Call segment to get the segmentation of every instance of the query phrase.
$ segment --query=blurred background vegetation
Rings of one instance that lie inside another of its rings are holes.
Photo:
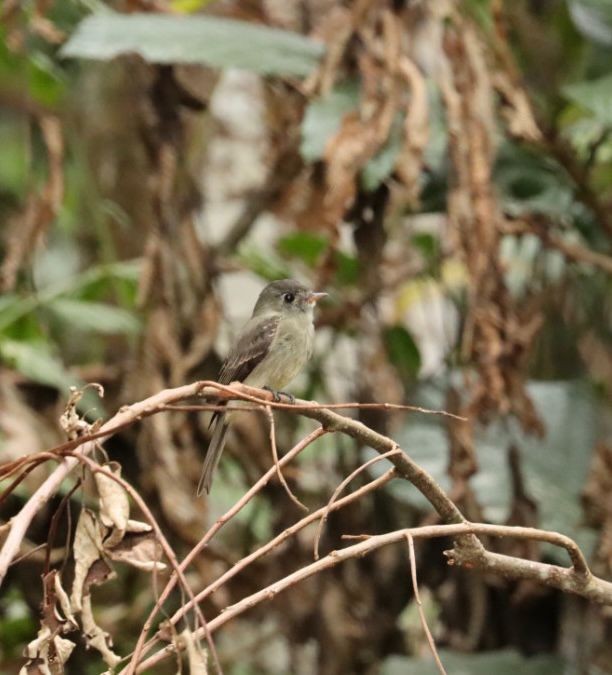
[[[469,426],[450,425],[441,418],[363,411],[363,422],[393,437],[444,485],[469,519],[555,529],[578,539],[598,575],[612,575],[612,432],[610,408],[612,373],[612,3],[607,0],[378,0],[4,0],[0,31],[0,456],[4,462],[61,442],[58,421],[70,385],[100,382],[106,397],[85,397],[82,410],[93,420],[166,387],[214,376],[230,342],[266,280],[292,275],[331,295],[320,313],[315,359],[292,392],[321,401],[407,401],[468,415]],[[414,604],[405,549],[397,547],[351,562],[308,581],[227,625],[216,638],[224,671],[231,674],[433,673]],[[442,541],[418,545],[419,579],[429,621],[449,673],[612,673],[612,619],[609,611],[558,591],[447,568]],[[193,495],[207,441],[207,415],[176,413],[154,418],[111,439],[105,449],[146,499],[178,552],[184,555],[205,530],[270,464],[267,430],[257,415],[238,420],[209,501]],[[200,588],[249,551],[295,521],[299,513],[278,484],[271,484],[215,540],[189,571],[194,587]],[[39,550],[12,568],[0,594],[0,652],[3,673],[19,672],[22,647],[37,634],[44,552]],[[382,532],[433,520],[424,501],[409,484],[395,481],[373,496],[330,517],[322,547],[340,547],[342,533]],[[113,635],[118,654],[128,653],[154,600],[149,576],[126,565],[116,565],[117,578],[94,593],[97,621]],[[368,450],[331,435],[314,445],[286,475],[309,507],[324,504],[339,481],[368,457]],[[242,574],[204,604],[206,617],[311,560],[311,531]],[[38,468],[1,504],[3,522],[16,512],[44,477]],[[498,551],[566,564],[558,550],[504,541],[492,543]],[[106,669],[100,657],[80,644],[67,665],[67,673],[97,673]],[[61,494],[38,517],[28,533],[28,547],[45,543]],[[279,414],[279,448],[286,451],[311,425]],[[60,566],[71,523],[64,517],[51,544],[51,564]],[[78,489],[70,498],[74,515],[89,494]]]

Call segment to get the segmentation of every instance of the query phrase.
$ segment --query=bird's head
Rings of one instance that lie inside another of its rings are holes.
[[[261,291],[253,312],[254,316],[272,312],[286,314],[312,313],[317,302],[328,294],[320,292],[313,292],[298,281],[291,279],[283,279],[269,284]]]

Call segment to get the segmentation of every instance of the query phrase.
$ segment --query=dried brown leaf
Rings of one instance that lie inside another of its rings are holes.
[[[102,557],[104,529],[97,517],[91,510],[83,508],[79,517],[75,533],[74,546],[75,572],[71,595],[71,605],[74,612],[81,611],[86,579],[92,565]]]
[[[36,638],[29,643],[24,650],[24,655],[29,661],[19,670],[19,675],[64,675],[64,666],[76,645],[71,641],[56,634],[47,626],[43,625],[39,631]]]
[[[128,533],[118,545],[111,549],[107,549],[107,554],[112,560],[129,564],[139,569],[146,571],[162,571],[166,569],[166,564],[162,562],[163,551],[161,546],[154,533],[152,532],[146,534]]]
[[[103,659],[112,669],[121,659],[112,649],[112,639],[110,634],[97,625],[93,616],[91,601],[91,595],[87,594],[82,599],[82,626],[86,641],[88,646],[94,648],[99,651]]]
[[[43,596],[41,626],[36,638],[29,643],[23,652],[28,661],[20,670],[20,674],[29,675],[40,673],[47,675],[61,675],[64,671],[63,667],[75,646],[73,642],[60,636],[79,628],[72,614],[68,597],[62,586],[60,576],[57,570],[52,570],[43,577]]]
[[[100,512],[100,519],[103,525],[111,529],[110,534],[104,539],[104,548],[113,548],[121,541],[126,531],[130,508],[128,495],[124,488],[114,479],[100,472],[95,472],[94,477],[99,496]],[[117,477],[121,477],[121,466],[116,462],[107,463],[103,468]]]
[[[90,424],[81,417],[77,410],[77,406],[88,388],[94,388],[101,399],[104,395],[104,388],[99,383],[90,383],[81,388],[70,387],[70,395],[64,409],[59,421],[61,426],[69,440],[73,440],[87,433],[93,432],[100,423]]]

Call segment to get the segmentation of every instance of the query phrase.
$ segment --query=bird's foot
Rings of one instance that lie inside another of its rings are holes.
[[[281,402],[283,395],[287,399],[289,403],[294,404],[295,402],[295,397],[290,393],[280,390],[276,390],[268,386],[264,386],[263,389],[270,392],[273,396],[274,402]]]

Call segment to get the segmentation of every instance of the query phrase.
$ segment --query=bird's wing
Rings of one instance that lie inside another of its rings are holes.
[[[236,344],[222,366],[218,380],[222,384],[228,384],[234,381],[244,381],[255,368],[265,358],[276,335],[281,316],[270,316],[257,321],[251,325],[247,324]]]

